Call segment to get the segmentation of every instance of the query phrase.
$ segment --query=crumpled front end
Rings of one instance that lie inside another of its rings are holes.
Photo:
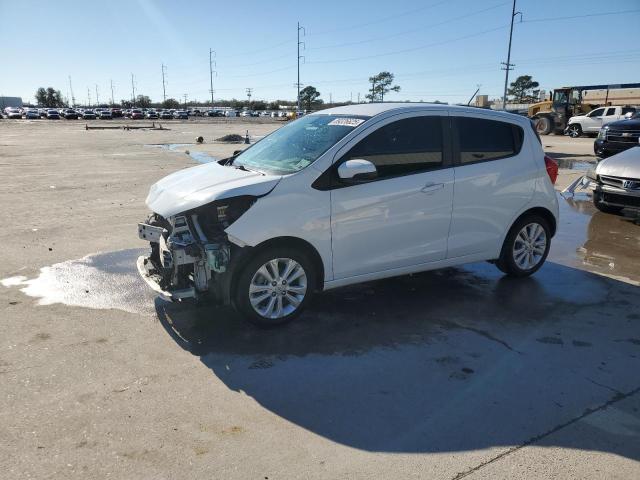
[[[149,255],[139,257],[137,264],[140,275],[152,289],[166,299],[179,300],[199,297],[212,294],[216,299],[225,303],[228,299],[229,269],[232,257],[232,249],[237,249],[229,240],[224,230],[253,204],[257,198],[250,196],[245,196],[216,202],[167,218],[154,213],[144,222],[138,224],[138,237],[150,242],[151,251]]]

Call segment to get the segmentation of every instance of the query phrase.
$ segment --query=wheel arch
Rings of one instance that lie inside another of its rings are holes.
[[[551,237],[555,236],[557,229],[557,222],[555,217],[551,211],[547,208],[537,206],[539,207],[533,207],[521,213],[512,223],[510,228],[512,228],[518,221],[524,217],[531,215],[538,215],[545,219],[548,223],[550,227],[551,231]]]
[[[324,278],[325,268],[321,256],[317,250],[312,244],[305,240],[297,237],[287,236],[282,236],[269,239],[252,247],[246,247],[239,249],[238,263],[234,266],[231,282],[231,288],[235,290],[239,274],[248,261],[256,255],[267,249],[275,247],[296,249],[303,252],[309,256],[316,270],[315,275],[316,291],[322,291],[324,287]]]

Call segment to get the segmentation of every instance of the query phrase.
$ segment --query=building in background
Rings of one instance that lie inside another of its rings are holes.
[[[11,107],[22,108],[23,106],[23,102],[21,97],[12,97],[0,96],[0,109],[3,110],[7,107]]]

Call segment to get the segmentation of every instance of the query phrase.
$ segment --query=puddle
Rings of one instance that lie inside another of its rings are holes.
[[[154,301],[156,296],[139,276],[135,265],[137,257],[147,251],[147,249],[130,249],[112,252],[93,254],[79,259],[66,261],[42,268],[36,278],[30,279],[24,276],[16,276],[0,280],[0,284],[8,288],[19,288],[24,294],[38,299],[38,305],[61,304],[96,309],[115,309],[137,314],[154,315],[155,311]]]
[[[564,169],[586,171],[595,168],[596,164],[595,162],[591,162],[584,160],[577,160],[569,158],[555,158],[551,152],[550,156],[557,162],[560,169]]]
[[[560,210],[560,224],[557,235],[553,240],[549,259],[568,266],[573,266],[615,279],[640,286],[640,226],[635,224],[632,217],[621,215],[615,215],[599,212],[593,205],[591,197],[583,193],[579,193],[566,199],[558,195]]]
[[[198,144],[178,143],[174,144],[148,144],[144,147],[150,147],[159,148],[170,151],[176,153],[184,153],[188,152],[188,154],[191,158],[199,163],[208,163],[213,162],[219,159],[205,152],[198,151],[194,151],[189,148],[197,145]]]

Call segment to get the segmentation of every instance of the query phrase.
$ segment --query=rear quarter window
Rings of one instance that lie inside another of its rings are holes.
[[[489,119],[469,117],[455,117],[456,131],[455,138],[459,155],[459,163],[463,165],[474,163],[496,160],[517,155],[522,147],[524,136],[522,128],[511,123]]]

